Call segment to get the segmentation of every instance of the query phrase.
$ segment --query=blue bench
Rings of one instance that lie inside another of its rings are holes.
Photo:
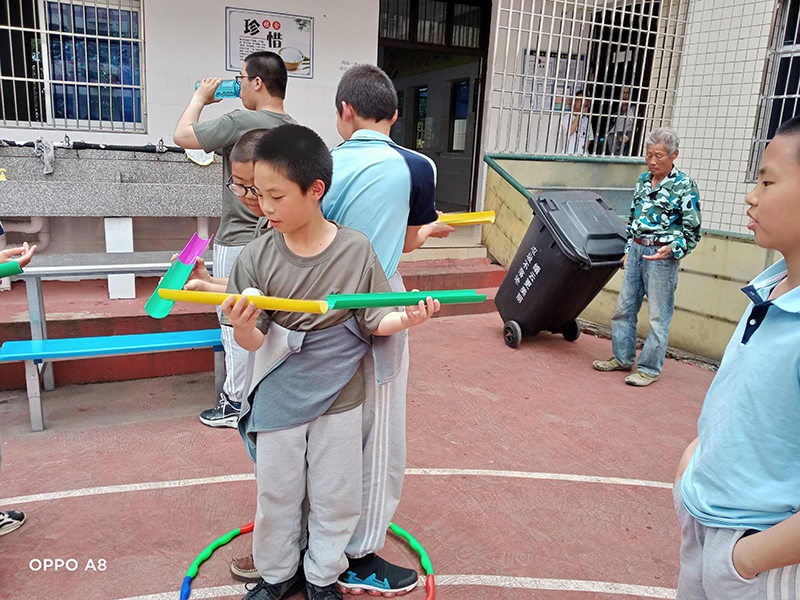
[[[41,385],[38,364],[52,361],[159,352],[212,347],[215,353],[215,377],[218,390],[224,377],[223,349],[220,329],[201,330],[78,338],[13,341],[4,342],[0,348],[0,361],[25,361],[26,381],[32,431],[42,431],[44,427],[40,393]]]

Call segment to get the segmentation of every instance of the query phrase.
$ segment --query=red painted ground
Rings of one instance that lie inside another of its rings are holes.
[[[177,597],[184,574],[195,557],[213,539],[253,519],[255,483],[243,481],[7,504],[5,498],[91,487],[192,479],[253,472],[235,430],[216,430],[200,425],[196,415],[213,403],[213,375],[205,373],[155,379],[64,387],[43,396],[46,431],[31,434],[24,392],[0,392],[0,430],[3,440],[3,466],[0,472],[0,509],[24,509],[29,521],[20,529],[0,538],[0,597],[9,598],[119,599],[155,595],[152,600]],[[623,373],[598,373],[591,368],[591,360],[610,356],[610,341],[582,335],[575,344],[547,334],[525,340],[516,351],[504,346],[500,316],[490,314],[435,319],[411,332],[412,364],[408,417],[408,468],[498,470],[628,478],[670,482],[683,447],[693,438],[701,401],[714,373],[668,360],[660,381],[645,390],[625,386]],[[415,535],[428,550],[437,575],[491,575],[604,582],[673,588],[677,585],[679,533],[669,489],[595,483],[466,475],[409,475],[395,521]],[[569,591],[544,591],[484,586],[442,585],[435,596],[441,600],[619,599],[633,596]],[[228,574],[228,560],[249,550],[249,534],[218,550],[201,568],[192,588],[206,599],[205,589],[236,584]],[[75,559],[80,567],[74,572],[32,572],[31,559]],[[383,554],[387,558],[416,568],[418,559],[404,544],[392,538]],[[84,571],[89,559],[106,561],[106,571]],[[425,600],[421,587],[405,598]]]

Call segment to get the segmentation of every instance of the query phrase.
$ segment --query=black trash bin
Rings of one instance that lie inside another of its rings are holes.
[[[597,193],[582,191],[543,191],[538,197],[529,199],[534,217],[496,295],[495,304],[504,322],[504,337],[507,345],[516,349],[524,335],[535,335],[542,331],[560,333],[569,341],[575,341],[580,335],[578,316],[620,267],[626,241],[626,226]]]

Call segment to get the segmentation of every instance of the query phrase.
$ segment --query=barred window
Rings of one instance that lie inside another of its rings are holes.
[[[773,138],[778,127],[784,122],[800,114],[800,36],[800,0],[791,0],[787,3],[780,3],[773,29],[764,80],[758,108],[753,146],[748,167],[748,176],[751,181],[757,180],[761,159],[768,142]]]
[[[97,2],[89,1],[54,2],[43,0],[7,0],[0,3],[0,112],[3,126],[40,127],[134,131],[144,131],[143,37],[140,2],[131,0]]]
[[[654,127],[668,125],[675,105],[678,71],[687,18],[688,0],[566,0],[562,2],[548,2],[544,0],[501,0],[494,71],[492,75],[490,104],[492,128],[488,142],[490,151],[516,153],[639,156],[647,133]]]

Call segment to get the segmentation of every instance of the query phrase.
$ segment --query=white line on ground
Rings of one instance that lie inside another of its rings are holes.
[[[551,480],[570,481],[586,483],[595,483],[663,488],[670,489],[674,487],[672,483],[634,479],[567,474],[493,470],[459,469],[423,469],[408,468],[405,475],[434,475],[438,476],[451,475],[464,475],[518,478]]]
[[[476,586],[542,590],[553,591],[569,591],[636,596],[645,598],[672,599],[676,598],[676,589],[596,581],[550,579],[481,575],[440,575],[436,577],[436,587],[453,586]],[[192,599],[208,599],[242,594],[246,591],[243,585],[235,585],[192,589]],[[179,600],[180,592],[165,592],[160,594],[123,598],[118,600]],[[421,579],[419,585],[424,587],[424,579]]]
[[[13,497],[0,499],[0,506],[51,500],[115,493],[121,493],[222,483],[237,481],[249,481],[254,479],[254,474],[236,474],[205,478],[97,487]],[[463,476],[520,478],[528,479],[551,480],[649,487],[671,489],[674,484],[662,482],[633,479],[567,474],[493,470],[465,469],[432,469],[410,468],[405,470],[407,475],[446,476],[454,475]]]

